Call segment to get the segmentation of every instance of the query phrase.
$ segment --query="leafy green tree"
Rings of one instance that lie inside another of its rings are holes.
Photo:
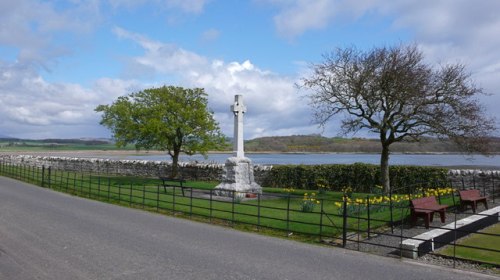
[[[325,56],[323,62],[311,66],[312,74],[308,77],[303,79],[300,85],[310,90],[308,94],[310,104],[315,112],[315,118],[320,125],[324,125],[336,114],[343,116],[342,127],[344,133],[354,133],[363,129],[378,134],[381,145],[381,181],[385,191],[390,191],[389,170],[390,145],[404,140],[411,141],[418,141],[425,135],[454,141],[464,152],[487,152],[489,137],[495,129],[495,120],[484,115],[484,109],[477,100],[477,95],[482,94],[482,89],[475,86],[462,64],[443,65],[436,67],[426,64],[422,53],[413,45],[408,46],[400,45],[393,47],[382,47],[363,52],[353,47],[337,50]]]
[[[202,88],[189,89],[171,86],[164,86],[159,88],[148,89],[120,97],[110,105],[99,105],[94,111],[103,113],[100,124],[110,129],[116,141],[117,146],[122,147],[128,144],[133,144],[139,149],[167,151],[173,161],[171,177],[178,177],[178,166],[179,154],[184,153],[190,155],[197,153],[204,155],[211,149],[218,149],[224,145],[225,141],[218,124],[213,117],[213,113],[208,108],[207,95]]]

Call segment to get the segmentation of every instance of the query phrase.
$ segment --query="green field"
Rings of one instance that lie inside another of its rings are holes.
[[[77,141],[77,140],[62,142],[61,141],[57,142],[44,141],[26,140],[17,141],[13,140],[9,141],[4,140],[0,142],[0,151],[8,152],[11,151],[67,151],[90,150],[135,150],[134,146],[131,145],[121,148],[116,147],[116,145],[112,143],[107,143],[103,141]]]
[[[485,234],[472,234],[469,236],[464,238],[458,242],[456,248],[451,245],[447,246],[440,251],[441,254],[453,257],[454,255],[459,258],[493,264],[500,265],[500,241],[500,223],[498,223],[479,232],[484,233]],[[490,250],[495,250],[498,252],[490,251]],[[471,246],[469,247],[463,247],[465,246]],[[476,248],[469,248],[474,247]]]

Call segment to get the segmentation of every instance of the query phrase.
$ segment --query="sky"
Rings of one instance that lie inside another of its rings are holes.
[[[247,108],[244,121],[245,139],[267,136],[318,134],[331,137],[340,135],[339,115],[323,128],[314,123],[312,111],[305,97],[306,92],[294,86],[309,73],[311,64],[321,62],[324,55],[336,49],[353,46],[362,50],[402,44],[416,44],[430,64],[464,63],[475,81],[488,95],[478,97],[488,115],[500,119],[500,1],[494,0],[279,0],[0,0],[0,135],[29,139],[64,138],[110,138],[111,132],[99,124],[100,115],[93,110],[100,104],[110,104],[118,97],[148,88],[170,85],[190,88],[201,87],[208,93],[209,106],[224,133],[231,137],[233,132],[233,117],[229,110],[236,94],[242,94]]]

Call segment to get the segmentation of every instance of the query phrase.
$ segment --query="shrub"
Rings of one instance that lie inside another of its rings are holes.
[[[378,165],[356,163],[354,164],[307,165],[281,165],[273,167],[262,180],[262,184],[268,187],[281,188],[287,188],[292,187],[296,189],[317,190],[319,184],[325,185],[328,190],[340,192],[345,187],[352,187],[353,192],[369,193],[380,181],[380,169]],[[398,193],[413,193],[412,188],[419,186],[417,183],[424,182],[447,181],[447,169],[443,168],[416,166],[390,166],[390,176],[392,188]]]

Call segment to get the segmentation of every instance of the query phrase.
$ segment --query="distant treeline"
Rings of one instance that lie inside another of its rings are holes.
[[[7,138],[0,138],[0,142],[5,142],[10,144],[7,145],[16,146],[28,146],[51,145],[90,145],[88,146],[95,145],[103,145],[112,143],[108,140],[92,139],[49,139],[33,140],[29,139]]]
[[[349,152],[372,153],[379,153],[381,150],[381,145],[379,139],[351,138],[352,139],[337,137],[330,138],[319,135],[295,135],[291,136],[265,137],[245,141],[245,150],[255,152]],[[432,138],[425,138],[419,142],[399,142],[391,145],[391,151],[398,153],[451,153],[460,152],[457,146],[450,141],[442,141]],[[500,138],[492,138],[491,152],[500,153]]]

